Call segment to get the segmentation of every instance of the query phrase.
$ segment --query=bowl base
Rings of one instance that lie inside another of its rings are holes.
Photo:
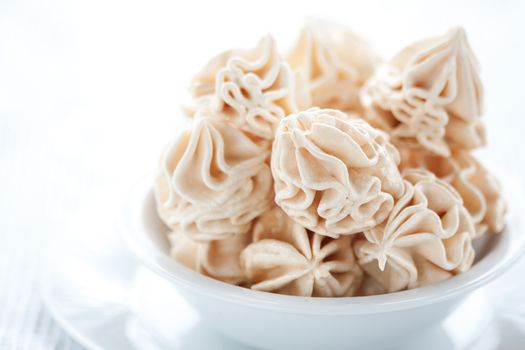
[[[144,325],[170,348],[205,349],[207,344],[214,344],[214,349],[253,349],[249,345],[245,345],[225,336],[220,335],[205,324],[199,315],[171,284],[154,273],[141,267],[135,279],[133,289],[132,308],[137,316],[143,321]],[[486,289],[480,289],[470,294],[439,326],[430,328],[396,344],[389,341],[384,348],[402,348],[407,350],[424,348],[428,350],[449,349],[465,350],[486,348],[486,338],[494,335],[495,330],[490,326],[493,318],[493,307]]]

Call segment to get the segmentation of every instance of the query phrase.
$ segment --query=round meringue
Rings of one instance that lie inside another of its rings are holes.
[[[331,297],[354,295],[359,288],[362,276],[362,272],[355,260],[349,235],[335,239],[308,232],[305,228],[288,218],[280,208],[276,207],[261,216],[255,223],[253,233],[253,242],[245,248],[241,255],[241,263],[252,289],[289,295]]]
[[[337,24],[326,21],[316,20],[310,20],[303,29],[296,44],[286,58],[295,75],[297,103],[300,111],[311,107],[331,108],[345,110],[360,111],[359,90],[367,79],[371,76],[379,59],[366,42],[346,28]]]
[[[198,242],[191,239],[181,232],[169,232],[168,237],[170,244],[170,255],[176,260],[188,267],[207,276],[232,284],[239,284],[245,281],[244,275],[240,263],[240,255],[242,251],[251,241],[251,234],[237,234],[225,239],[203,242]]]
[[[211,240],[227,238],[236,234],[247,233],[250,229],[252,220],[270,208],[273,195],[270,169],[266,162],[269,150],[255,142],[238,129],[219,119],[200,116],[195,121],[192,129],[183,133],[164,153],[160,162],[160,168],[155,184],[155,192],[158,212],[161,218],[171,230],[185,234],[195,240]]]
[[[402,167],[420,167],[429,170],[442,180],[452,185],[461,196],[465,206],[469,212],[476,227],[477,236],[480,236],[488,232],[497,233],[503,230],[505,223],[505,217],[507,209],[507,205],[502,193],[501,185],[498,179],[492,174],[472,155],[465,151],[453,151],[450,157],[444,157],[432,155],[422,152],[402,152],[407,154],[403,157]]]
[[[399,153],[389,142],[386,134],[373,128],[361,119],[350,117],[341,111],[325,109],[313,108],[306,111],[291,115],[282,120],[277,131],[272,152],[271,166],[274,179],[275,201],[291,218],[301,225],[316,233],[336,238],[341,234],[352,234],[371,228],[384,220],[392,208],[395,199],[403,192],[403,182],[398,171]]]
[[[367,111],[366,116],[371,124],[386,131],[391,135],[393,143],[404,147],[424,149],[439,155],[448,156],[451,148],[471,149],[485,145],[485,135],[484,126],[480,120],[483,102],[483,90],[479,75],[478,63],[468,43],[465,32],[462,28],[456,28],[441,37],[423,40],[404,49],[386,65],[376,71],[363,88],[361,100]]]
[[[442,280],[469,269],[474,259],[474,252],[471,242],[475,234],[474,224],[459,195],[452,187],[424,169],[408,169],[402,174],[405,180],[404,193],[396,202],[390,214],[384,223],[363,232],[364,238],[355,240],[354,249],[361,268],[390,292],[413,288]]]
[[[210,61],[206,67],[195,77],[191,85],[190,90],[199,103],[210,109],[215,114],[227,119],[241,129],[251,134],[272,141],[278,122],[288,114],[297,111],[294,93],[294,82],[292,73],[288,65],[279,55],[274,39],[268,35],[259,41],[258,45],[250,50],[230,50],[220,54]]]

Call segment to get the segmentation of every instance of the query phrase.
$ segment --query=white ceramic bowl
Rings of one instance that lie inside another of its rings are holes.
[[[507,228],[503,233],[489,236],[476,244],[477,259],[473,267],[465,273],[426,287],[378,296],[334,298],[315,298],[288,296],[255,291],[221,282],[196,273],[173,260],[168,255],[167,229],[157,216],[150,178],[146,179],[133,190],[120,216],[119,230],[133,251],[145,265],[175,286],[180,294],[199,312],[203,320],[211,327],[227,336],[247,344],[261,348],[282,349],[326,349],[374,347],[379,344],[397,344],[407,337],[417,334],[443,321],[461,302],[468,294],[502,274],[524,251],[525,235],[522,229],[520,211],[521,205],[518,200],[513,200],[510,206]]]

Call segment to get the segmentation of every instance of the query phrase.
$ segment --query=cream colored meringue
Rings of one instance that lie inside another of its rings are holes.
[[[474,252],[471,241],[475,234],[474,224],[459,195],[452,187],[424,169],[407,169],[403,174],[405,180],[404,193],[396,202],[393,209],[385,222],[374,228],[364,231],[364,239],[355,240],[354,249],[360,265],[366,273],[376,280],[389,292],[418,287],[445,279],[452,275],[469,269],[474,259]]]
[[[208,240],[223,239],[237,234],[249,232],[251,226],[251,221],[270,208],[273,196],[271,176],[269,166],[265,163],[269,153],[266,148],[256,143],[238,129],[222,120],[200,115],[195,121],[192,129],[183,133],[164,153],[160,162],[160,168],[155,185],[155,193],[159,215],[171,230],[185,234],[195,240]]]
[[[384,294],[388,293],[387,289],[380,283],[379,283],[377,279],[374,278],[368,274],[365,273],[362,280],[361,287],[357,295],[360,296],[368,296]]]
[[[217,74],[222,68],[226,67],[230,58],[234,56],[243,56],[243,51],[241,50],[231,49],[220,53],[209,60],[206,64],[193,78],[190,84],[189,90],[192,96],[196,98],[212,95],[215,93],[216,79]]]
[[[232,284],[239,284],[245,281],[244,275],[240,263],[240,255],[242,251],[251,241],[251,234],[237,234],[225,239],[203,242],[198,242],[191,239],[181,232],[170,232],[168,236],[171,248],[170,255],[176,260],[188,267],[207,276]]]
[[[365,41],[344,27],[327,21],[313,20],[308,22],[303,29],[295,46],[287,56],[287,60],[295,74],[297,103],[300,111],[311,107],[331,108],[344,110],[360,111],[359,90],[367,79],[372,75],[375,65],[379,62],[378,58]]]
[[[265,36],[252,50],[229,50],[213,58],[208,64],[194,79],[191,85],[190,90],[197,101],[197,105],[203,105],[214,114],[226,118],[241,129],[256,136],[269,140],[273,139],[274,133],[278,123],[284,116],[297,110],[294,93],[294,84],[293,75],[288,65],[279,55],[274,39],[270,36]],[[195,107],[188,109],[194,111]]]
[[[316,233],[336,238],[341,234],[353,234],[373,227],[384,220],[392,208],[394,201],[403,191],[403,182],[398,171],[399,155],[396,149],[389,143],[387,135],[357,118],[352,118],[340,111],[325,109],[313,108],[306,111],[291,115],[282,120],[277,131],[273,147],[271,163],[275,192],[275,201],[293,220]]]
[[[359,287],[362,276],[362,272],[355,260],[349,236],[334,239],[309,232],[303,227],[288,218],[280,208],[276,207],[261,216],[255,223],[253,233],[253,242],[241,253],[241,263],[252,289],[262,291],[301,296],[316,296],[327,297],[350,296],[355,294]]]
[[[423,152],[404,152],[402,167],[419,167],[427,169],[444,181],[452,185],[462,197],[465,206],[469,212],[476,227],[476,231],[478,236],[482,235],[488,232],[497,233],[503,230],[505,223],[505,216],[507,209],[507,205],[505,200],[502,195],[501,185],[497,178],[492,174],[473,156],[465,151],[455,151],[448,157],[433,156]]]
[[[485,144],[484,126],[480,120],[483,102],[483,90],[479,75],[478,63],[468,43],[465,32],[462,28],[455,28],[442,37],[429,39],[418,42],[404,49],[387,65],[377,70],[373,77],[369,79],[362,91],[361,100],[367,111],[366,116],[371,124],[388,132],[391,136],[393,143],[404,147],[425,149],[439,155],[448,156],[451,148],[473,149]]]

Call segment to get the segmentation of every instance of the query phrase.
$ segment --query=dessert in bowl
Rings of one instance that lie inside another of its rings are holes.
[[[441,37],[424,40],[406,48],[389,61],[382,64],[366,43],[345,29],[316,22],[306,26],[299,41],[286,59],[279,54],[273,37],[267,36],[252,50],[229,50],[213,58],[192,82],[193,106],[185,110],[192,121],[190,128],[174,135],[173,142],[163,151],[155,179],[140,188],[129,202],[123,232],[145,263],[181,288],[181,292],[213,327],[234,338],[259,347],[335,347],[370,344],[374,335],[378,341],[394,341],[439,322],[471,291],[491,279],[520,254],[523,238],[514,230],[505,230],[507,208],[498,179],[475,158],[472,151],[486,143],[481,115],[483,94],[477,63],[462,28],[453,29]]]
[[[157,215],[150,176],[139,183],[130,194],[120,215],[119,230],[131,249],[144,265],[169,282],[199,313],[203,321],[213,329],[229,337],[258,348],[279,349],[303,348],[308,349],[326,348],[331,349],[392,346],[424,334],[425,330],[437,325],[453,312],[470,293],[502,275],[521,254],[525,246],[525,239],[519,210],[524,208],[517,200],[512,202],[507,227],[501,234],[487,236],[476,242],[476,261],[468,271],[439,282],[422,287],[388,294],[332,298],[320,298],[284,295],[253,290],[216,280],[194,271],[170,257],[170,245],[166,236],[168,229]],[[173,322],[185,322],[174,315]]]

